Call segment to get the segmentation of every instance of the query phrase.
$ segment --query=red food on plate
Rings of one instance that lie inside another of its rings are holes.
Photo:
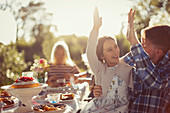
[[[61,103],[58,103],[56,104],[51,105],[49,104],[37,105],[32,108],[34,109],[32,110],[41,112],[52,111],[56,111],[65,109],[66,105]]]
[[[70,94],[61,94],[60,96],[60,100],[69,100],[74,99],[74,94],[72,93],[68,93]]]
[[[4,105],[2,107],[5,109],[6,108],[14,106],[14,102],[10,95],[5,91],[2,91],[0,94],[0,102]],[[1,109],[1,105],[0,107]]]

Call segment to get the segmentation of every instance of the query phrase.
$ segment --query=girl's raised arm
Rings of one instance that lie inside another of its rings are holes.
[[[100,17],[99,16],[98,8],[96,6],[95,8],[93,18],[94,19],[94,23],[93,30],[97,30],[98,31],[102,24],[102,18]]]

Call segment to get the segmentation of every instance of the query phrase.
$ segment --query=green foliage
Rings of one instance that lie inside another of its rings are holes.
[[[33,28],[35,29],[37,30],[36,31],[36,34],[34,30],[33,32],[32,40],[29,40],[31,41],[25,43],[24,38],[20,38],[17,43],[17,49],[18,51],[22,51],[22,50],[26,51],[25,54],[25,61],[27,62],[31,62],[32,65],[34,58],[35,57],[44,58],[46,57],[44,56],[48,56],[43,54],[43,53],[47,54],[45,53],[47,52],[43,52],[42,45],[43,47],[44,43],[49,43],[47,42],[51,43],[50,40],[53,39],[54,35],[53,34],[50,30],[50,28],[55,27],[52,25],[46,25],[48,26],[44,25],[40,24],[40,25],[37,25]],[[38,27],[37,26],[41,27],[38,29],[36,29]],[[49,48],[49,46],[46,46],[46,48]],[[47,41],[44,41],[45,40]]]
[[[130,51],[129,48],[130,50],[130,45],[128,41],[127,40],[125,35],[123,35],[122,30],[124,29],[121,29],[119,34],[115,36],[117,38],[117,42],[120,50],[120,57],[124,56],[124,55]]]
[[[9,78],[5,75],[0,72],[0,79],[1,77],[0,82],[0,86],[7,85],[9,85],[13,83],[15,81]]]
[[[17,51],[20,52],[24,51],[25,55],[24,53],[24,57],[23,55],[25,61],[28,65],[26,69],[22,71],[29,71],[30,67],[34,61],[34,59],[42,57],[44,57],[43,53],[42,52],[42,48],[41,43],[35,42],[31,42],[31,43],[29,42],[25,43],[25,41],[19,39],[17,45]]]
[[[50,60],[50,56],[52,48],[54,44],[57,40],[55,40],[54,34],[51,32],[49,26],[47,26],[48,28],[47,32],[45,32],[47,33],[42,36],[44,36],[43,40],[44,39],[41,45],[42,47],[42,53],[43,53],[45,58],[49,61]],[[51,26],[51,28],[53,27],[55,26]]]
[[[27,68],[27,64],[25,63],[24,56],[24,51],[20,52],[18,52],[15,45],[11,43],[10,45],[5,45],[1,44],[0,47],[0,74],[2,74],[3,78],[0,80],[5,80],[7,77],[12,79],[14,80],[19,76],[20,76],[23,70]]]
[[[31,49],[34,45],[35,42],[29,43],[31,42],[26,42],[24,38],[20,38],[17,42],[16,47],[17,47],[17,51],[20,52],[24,51],[25,52],[24,57],[25,61],[28,62],[34,59],[31,57],[34,55],[34,51],[31,50]]]
[[[82,58],[81,55],[85,53],[85,49],[87,44],[87,39],[89,38],[85,37],[78,37],[74,35],[71,36],[73,37],[69,36],[65,39],[65,40],[69,47],[70,51],[70,53],[71,57],[76,64],[77,64],[80,69],[85,70],[88,68],[85,66],[83,60],[82,62]]]

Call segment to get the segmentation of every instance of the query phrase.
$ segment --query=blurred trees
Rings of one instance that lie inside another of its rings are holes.
[[[120,28],[120,33],[117,35],[114,36],[117,38],[117,42],[120,50],[120,57],[124,56],[124,55],[130,51],[130,44],[126,38],[126,37],[123,33],[123,25],[121,29]]]
[[[37,31],[40,30],[42,24],[46,26],[47,25],[51,25],[52,16],[54,16],[50,13],[47,13],[45,8],[44,7],[44,3],[39,0],[1,0],[0,5],[0,9],[2,10],[11,12],[14,17],[14,18],[16,21],[17,30],[16,31],[16,42],[17,42],[19,38],[23,38],[27,39],[27,41],[29,40],[31,36],[32,36],[38,40],[39,41],[41,39],[38,34],[41,34]]]
[[[51,51],[54,44],[55,43],[60,40],[64,40],[68,44],[70,52],[71,57],[81,70],[86,70],[87,68],[82,60],[81,55],[85,53],[85,49],[87,44],[88,37],[78,37],[75,35],[69,35],[56,37],[55,34],[57,31],[57,27],[51,23],[53,14],[46,12],[43,1],[35,0],[0,0],[0,10],[8,11],[12,13],[16,21],[17,28],[16,35],[16,44],[10,43],[12,44],[6,45],[0,44],[0,77],[1,77],[0,81],[0,85],[10,84],[14,78],[22,73],[22,71],[29,71],[30,66],[35,58],[45,58],[49,61],[50,59]],[[144,28],[152,25],[161,24],[169,24],[170,22],[169,17],[170,19],[170,0],[129,0],[133,2],[132,8],[136,10],[135,19],[135,28],[139,37],[140,37],[140,31]],[[130,46],[128,42],[125,38],[125,36],[122,32],[124,26],[128,26],[123,24],[119,34],[115,35],[117,39],[120,50],[120,56],[125,55],[129,50]]]
[[[27,65],[24,58],[24,51],[23,51],[19,53],[16,48],[14,44],[11,43],[10,45],[6,45],[0,44],[0,68],[1,66],[0,70],[0,74],[1,78],[0,85],[5,84],[9,84],[14,81],[11,80],[15,80],[18,76],[20,76],[23,70],[27,68]]]
[[[42,2],[35,2],[35,0],[31,1],[30,2],[26,7],[22,7],[19,11],[21,12],[19,13],[23,13],[22,19],[23,17],[23,23],[25,23],[25,24],[24,28],[27,28],[25,29],[21,29],[25,31],[24,32],[28,31],[29,32],[25,35],[24,36],[25,39],[28,38],[30,39],[30,43],[31,41],[32,43],[30,47],[27,43],[28,46],[23,46],[22,43],[18,43],[17,46],[18,51],[22,51],[23,50],[27,51],[25,55],[25,60],[26,62],[31,61],[33,61],[33,57],[34,55],[37,56],[44,57],[44,55],[42,51],[42,44],[45,38],[49,37],[53,38],[56,31],[57,33],[57,28],[56,26],[51,24],[52,16],[52,14],[51,13],[47,13],[44,7],[43,8],[44,3]],[[32,57],[29,57],[30,56]]]
[[[170,25],[170,0],[129,0],[132,4],[132,10],[133,8],[136,12],[135,13],[135,29],[139,38],[140,38],[140,33],[142,29],[148,27],[148,26],[159,25],[163,24]],[[120,56],[122,56],[126,54],[129,50],[130,49],[130,45],[128,41],[126,40],[126,36],[122,33],[123,29],[124,26],[128,26],[127,25],[126,21],[124,25],[122,22],[122,27],[120,31],[120,33],[115,36],[117,39],[120,50]],[[127,17],[127,14],[126,15]]]
[[[140,37],[140,33],[141,29],[145,28],[146,27],[155,25],[166,24],[170,25],[170,0],[129,0],[131,1],[133,5],[132,4],[132,9],[136,10],[135,15],[135,28],[138,35],[138,37]]]
[[[28,53],[31,57],[32,56],[35,54],[40,55],[38,56],[44,57],[44,55],[42,53],[42,49],[41,45],[44,39],[49,33],[49,32],[53,27],[53,31],[51,32],[55,33],[57,30],[56,26],[51,24],[52,18],[53,15],[51,13],[47,13],[45,8],[44,7],[44,3],[39,0],[31,0],[27,1],[23,0],[9,0],[5,2],[0,4],[0,9],[2,10],[6,10],[10,11],[13,15],[16,21],[17,28],[16,33],[16,45],[19,52],[23,50],[24,50],[28,51],[26,55],[26,57]],[[20,40],[18,39],[24,40],[24,38],[27,42],[29,41],[33,43],[32,46],[28,46],[28,44],[27,44],[23,46],[22,41],[18,42]],[[33,60],[33,58],[29,58],[25,57],[27,62],[28,61]],[[2,0],[4,1],[6,0]]]
[[[86,66],[84,64],[81,59],[81,54],[83,54],[84,53],[87,41],[87,37],[78,37],[74,35],[66,36],[55,37],[55,33],[57,32],[57,27],[51,23],[52,21],[52,15],[51,13],[47,13],[45,8],[43,7],[44,3],[39,1],[40,0],[30,0],[25,3],[24,4],[25,0],[4,0],[0,1],[0,10],[8,11],[12,13],[16,21],[17,27],[16,39],[16,43],[7,45],[7,46],[3,45],[4,47],[4,51],[9,51],[6,53],[9,53],[11,58],[10,59],[8,55],[5,59],[8,59],[6,60],[2,59],[1,61],[3,66],[2,70],[0,70],[0,73],[2,73],[3,77],[10,77],[12,76],[14,80],[16,79],[17,75],[21,75],[22,71],[29,71],[30,67],[32,64],[35,58],[46,58],[49,62],[50,58],[51,50],[53,46],[53,44],[59,40],[64,40],[68,45],[70,50],[71,56],[71,57],[75,62],[81,69],[86,70]],[[22,65],[16,61],[20,60]],[[5,57],[0,53],[1,57]]]
[[[52,14],[46,12],[45,8],[43,7],[44,3],[37,0],[9,0],[1,0],[0,3],[0,10],[8,11],[12,13],[16,22],[17,27],[16,34],[16,44],[10,44],[6,46],[4,45],[0,46],[3,47],[3,51],[0,55],[2,59],[1,58],[1,63],[2,67],[0,71],[1,75],[5,78],[13,76],[12,77],[12,79],[16,79],[17,75],[21,75],[22,71],[28,71],[29,69],[29,65],[31,65],[33,61],[33,56],[37,56],[44,57],[43,53],[42,52],[42,46],[41,46],[44,39],[48,34],[49,36],[49,32],[53,31],[54,32],[50,34],[52,34],[56,32],[56,27],[55,25],[51,25],[52,15]],[[1,78],[0,83],[3,83],[2,80]],[[4,52],[7,52],[4,57]],[[53,29],[53,30],[50,29],[54,28]]]

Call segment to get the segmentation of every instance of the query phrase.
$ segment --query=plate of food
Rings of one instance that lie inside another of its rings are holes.
[[[60,100],[58,101],[63,102],[69,102],[74,100],[75,96],[73,93],[67,93],[65,94],[60,94]]]
[[[49,104],[35,105],[33,108],[34,113],[43,113],[41,112],[46,113],[63,113],[66,109],[66,104],[62,103],[57,103],[53,104]]]
[[[0,110],[2,106],[4,111],[5,110],[6,110],[14,108],[15,108],[17,105],[18,107],[19,101],[16,97],[9,95],[6,91],[2,91],[0,94],[0,101],[1,103]]]
[[[48,84],[41,84],[35,80],[31,77],[25,77],[23,76],[19,78],[11,85],[2,86],[1,89],[3,89],[7,91],[11,96],[14,96],[18,98],[24,106],[18,106],[16,110],[14,111],[17,113],[29,112],[32,111],[32,105],[31,101],[32,97],[36,95],[42,91],[47,85]],[[24,107],[25,106],[26,106],[28,107]],[[24,110],[22,109],[24,108]]]

